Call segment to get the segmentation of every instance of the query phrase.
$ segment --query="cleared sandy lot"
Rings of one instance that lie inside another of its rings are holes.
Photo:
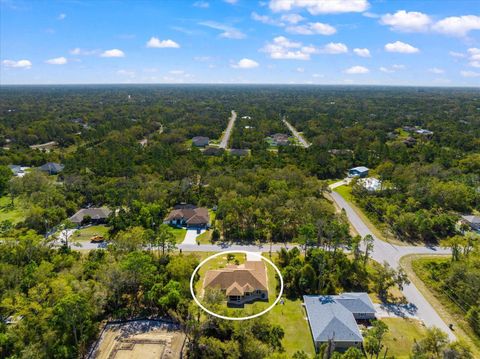
[[[108,324],[105,330],[102,334],[97,348],[93,356],[94,358],[103,359],[159,359],[177,359],[181,358],[181,352],[185,337],[175,324],[146,320],[118,324]]]

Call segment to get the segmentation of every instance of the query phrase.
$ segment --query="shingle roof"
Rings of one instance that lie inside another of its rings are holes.
[[[241,265],[229,265],[225,268],[214,270],[210,270],[206,272],[203,287],[206,288],[219,288],[226,291],[226,295],[243,295],[246,291],[251,292],[255,290],[268,290],[267,277],[265,265],[262,261],[247,261]],[[233,293],[240,293],[238,294],[231,294]]]
[[[61,172],[64,168],[64,165],[57,163],[51,162],[49,162],[39,167],[40,170],[51,173],[57,173]]]
[[[473,224],[480,224],[480,218],[479,216],[471,215],[463,215],[462,218],[466,221]]]
[[[83,220],[85,216],[89,216],[91,218],[95,220],[102,219],[106,219],[110,215],[111,211],[110,209],[103,207],[99,207],[101,208],[89,208],[81,209],[74,214],[74,215],[69,218],[70,221],[74,223],[81,223]]]
[[[375,313],[375,309],[372,302],[367,293],[344,293],[335,297],[336,301],[341,304],[353,313]]]
[[[208,209],[203,207],[193,208],[185,206],[186,207],[172,210],[166,218],[166,221],[179,220],[184,220],[188,224],[205,224],[209,223],[210,218],[209,217]]]
[[[369,169],[367,167],[363,166],[359,166],[357,167],[351,168],[350,171],[355,171],[362,172],[369,171]]]
[[[370,313],[375,311],[370,299],[366,293],[345,293],[338,296],[305,296],[303,297],[312,334],[315,341],[324,342],[332,339],[336,341],[351,342],[361,342],[363,339],[355,319],[353,313]]]

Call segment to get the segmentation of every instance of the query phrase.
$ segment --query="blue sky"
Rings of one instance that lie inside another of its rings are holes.
[[[449,86],[480,86],[480,7],[478,1],[385,1],[363,0],[188,0],[131,1],[83,0],[42,1],[0,0],[0,84],[107,83],[247,83],[360,84]]]

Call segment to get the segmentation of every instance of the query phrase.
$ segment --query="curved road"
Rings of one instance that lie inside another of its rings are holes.
[[[433,255],[438,254],[450,254],[451,250],[447,248],[418,246],[398,246],[382,241],[376,237],[344,198],[338,193],[334,189],[340,185],[345,184],[345,181],[341,181],[330,186],[333,190],[331,194],[333,199],[339,207],[345,209],[348,219],[359,235],[363,237],[369,234],[374,238],[374,248],[371,257],[376,261],[380,263],[387,262],[392,268],[399,268],[401,257],[411,254]],[[424,322],[427,327],[436,326],[449,335],[450,340],[454,340],[457,338],[431,305],[413,283],[405,286],[402,292],[409,303],[416,307],[416,311],[415,315]]]
[[[231,112],[231,116],[228,124],[219,146],[221,148],[226,149],[228,145],[229,139],[231,135],[231,132],[233,128],[237,115],[235,111],[233,109]]]

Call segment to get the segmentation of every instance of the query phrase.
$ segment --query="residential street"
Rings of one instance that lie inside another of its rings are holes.
[[[380,240],[371,232],[367,226],[343,197],[332,189],[332,197],[340,208],[344,208],[349,220],[358,233],[363,237],[369,234],[374,238],[374,249],[372,254],[372,258],[380,263],[386,262],[394,268],[398,268],[401,257],[411,254],[423,254],[427,255],[444,254],[449,254],[452,252],[448,248],[417,246],[397,246]],[[409,284],[402,291],[407,300],[416,307],[415,315],[425,323],[427,327],[436,326],[448,334],[451,340],[455,340],[455,336],[444,321],[440,317],[414,284]],[[338,187],[338,183],[329,186],[332,188]]]
[[[310,145],[300,133],[284,118],[282,120],[292,133],[294,135],[304,148],[306,148],[310,147]]]
[[[237,115],[235,111],[232,110],[230,119],[226,129],[224,133],[220,144],[219,147],[225,149],[227,148],[230,136],[231,136],[231,132],[233,128]]]

